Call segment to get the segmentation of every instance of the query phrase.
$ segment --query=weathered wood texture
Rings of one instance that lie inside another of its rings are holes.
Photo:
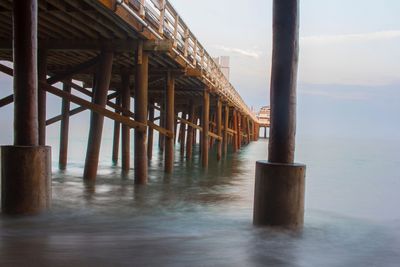
[[[61,117],[60,132],[60,140],[59,161],[59,169],[64,170],[66,169],[67,164],[68,152],[69,130],[69,120],[70,114],[69,116],[70,103],[67,99],[63,99],[62,102],[61,114],[62,118]],[[69,93],[71,93],[71,87],[67,84],[63,84],[63,91]]]
[[[222,136],[222,103],[220,99],[218,99],[217,102],[217,114],[216,119],[217,127],[216,125],[217,130],[217,134],[218,136]],[[222,140],[217,140],[217,159],[218,161],[221,160],[222,156]]]
[[[149,60],[148,53],[138,50],[137,57],[135,92],[135,120],[142,123],[147,123],[148,107],[148,68]],[[134,152],[135,172],[135,184],[146,184],[148,176],[147,139],[147,129],[135,129],[135,148]]]
[[[46,142],[46,111],[47,103],[46,99],[47,99],[45,90],[39,90],[38,93],[38,116],[39,138],[39,145],[45,146]],[[46,81],[47,77],[47,51],[45,47],[43,47],[39,49],[38,58],[38,80],[41,81]]]
[[[114,165],[117,165],[119,159],[119,155],[120,139],[121,125],[119,122],[115,121],[114,122],[113,140],[112,155],[112,161]],[[116,101],[115,99],[115,104],[119,106],[121,105],[121,96],[117,96]],[[117,110],[115,110],[116,115],[121,113]]]
[[[126,125],[122,125],[121,136],[121,164],[123,172],[128,172],[130,168],[130,138],[131,128]],[[131,102],[130,79],[129,74],[125,73],[121,75],[122,84],[121,91],[121,105],[124,110],[128,111],[130,110]],[[130,116],[128,112],[124,112],[122,116],[129,117]]]
[[[153,150],[154,134],[154,130],[150,127],[148,127],[148,149],[147,147],[148,160],[151,161],[153,154]],[[149,116],[148,120],[150,123],[154,123],[155,119],[155,108],[150,105],[149,104],[148,112]],[[154,104],[152,100],[150,104]]]
[[[174,133],[175,125],[175,106],[174,102],[175,98],[175,78],[171,72],[168,72],[167,77],[167,81],[166,104],[166,129]],[[166,137],[165,140],[165,172],[172,173],[173,169],[174,161],[174,136],[170,137]]]
[[[186,158],[187,160],[191,160],[193,152],[193,146],[194,132],[195,130],[189,123],[187,131],[186,150]],[[195,118],[195,110],[196,108],[193,102],[193,100],[192,99],[189,103],[189,117],[188,119],[191,124],[194,124]]]
[[[228,151],[228,137],[229,119],[229,106],[227,105],[225,105],[224,112],[224,124],[223,141],[223,155],[226,156]]]
[[[210,99],[210,95],[209,93],[206,89],[203,93],[203,103],[202,124],[202,138],[201,147],[202,165],[204,168],[208,168],[209,150],[209,125]]]
[[[270,95],[271,103],[271,120],[268,158],[270,162],[285,163],[294,163],[296,120],[296,92],[298,61],[299,29],[299,2],[296,0],[280,0],[274,1],[273,12],[273,49],[272,62],[271,85]]]
[[[95,180],[97,175],[99,156],[104,120],[104,116],[92,111],[91,115],[89,135],[87,149],[84,172],[83,176],[85,180]],[[107,100],[107,92],[109,88],[111,75],[111,71],[113,60],[113,53],[104,51],[102,54],[100,63],[96,75],[96,81],[94,91],[93,99],[93,103],[101,107],[105,107]]]
[[[37,104],[38,94],[37,48],[37,40],[38,8],[36,0],[15,0],[13,3],[13,29],[14,81],[14,144],[24,146],[36,146],[39,144],[38,121],[38,108]]]

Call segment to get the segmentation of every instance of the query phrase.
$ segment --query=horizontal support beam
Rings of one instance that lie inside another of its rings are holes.
[[[118,52],[129,52],[136,51],[138,47],[138,40],[111,40],[107,39],[100,40],[92,39],[94,40],[82,39],[69,39],[61,40],[63,39],[51,40],[39,40],[39,47],[44,46],[48,50],[58,50],[62,51],[73,50],[110,50]],[[173,45],[172,41],[166,40],[160,40],[152,41],[148,40],[144,42],[143,47],[144,51],[153,52],[168,52],[172,50]],[[0,50],[12,50],[12,41],[5,39],[0,39]]]
[[[63,91],[44,82],[39,82],[39,87],[44,90],[52,94],[67,100],[71,102],[79,105],[108,118],[121,123],[131,128],[139,129],[145,132],[147,125],[133,120],[124,116],[117,114],[102,107],[98,105],[73,95],[67,92]]]
[[[161,134],[166,136],[170,138],[173,138],[173,132],[170,131],[159,126],[148,120],[147,123],[148,126],[154,130],[158,131]]]
[[[147,126],[157,131],[161,134],[172,138],[173,137],[173,133],[157,125],[150,121],[147,121]],[[72,116],[80,113],[88,109],[90,109],[82,106],[69,111],[69,115]],[[58,115],[46,121],[46,126],[48,126],[57,122],[61,120],[62,119],[62,115]],[[131,112],[118,106],[118,110],[119,110],[124,113],[128,113],[130,118],[134,118],[134,113]],[[118,94],[114,93],[108,96],[108,100],[111,100],[117,96],[117,95]],[[109,102],[113,104],[114,107],[115,103]]]
[[[133,114],[130,110],[122,108],[122,107],[110,101],[112,99],[116,97],[118,93],[114,93],[114,97],[110,98],[108,98],[106,103],[107,105],[108,106],[115,109],[116,111],[124,113],[128,115],[133,118],[134,118],[134,112]],[[66,80],[65,80],[62,82],[70,86],[74,89],[88,96],[92,97],[92,93],[91,91],[80,86],[70,81]]]
[[[13,76],[13,69],[6,66],[2,64],[0,64],[0,71],[10,76]]]
[[[69,111],[69,116],[72,116],[80,113],[86,110],[87,110],[87,108],[80,106],[82,107],[78,107]],[[62,115],[59,115],[47,120],[46,122],[46,126],[48,126],[62,120]],[[109,95],[108,95],[107,99],[110,100],[111,100],[117,97],[118,94],[117,93],[113,93]]]
[[[211,137],[220,141],[222,141],[223,137],[222,139],[222,136],[218,136],[218,135],[212,132],[210,132],[207,134]]]
[[[176,119],[180,121],[180,122],[188,125],[193,128],[198,129],[201,133],[203,130],[204,129],[200,126],[196,124],[194,124],[184,119],[177,116],[176,115]],[[222,136],[218,136],[217,134],[210,132],[209,131],[209,136],[218,140],[222,140]]]
[[[200,126],[184,119],[177,116],[176,115],[176,119],[180,121],[180,122],[188,125],[193,128],[197,129],[201,131],[203,131],[203,128]]]
[[[69,111],[68,115],[71,116],[78,114],[88,109],[86,108],[81,106],[79,107],[78,107]],[[46,121],[46,126],[52,125],[53,124],[57,122],[62,120],[62,115],[59,115],[47,120]]]
[[[1,99],[0,100],[0,108],[8,105],[9,104],[13,103],[14,99],[13,93],[12,95],[10,95]]]
[[[236,134],[238,133],[234,130],[229,128],[227,130],[228,134],[234,135],[232,134]],[[222,130],[224,130],[224,128],[222,125]]]

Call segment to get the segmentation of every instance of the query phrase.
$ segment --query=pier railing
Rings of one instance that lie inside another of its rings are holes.
[[[230,82],[229,82],[213,59],[179,15],[170,2],[166,0],[117,0],[117,3],[123,6],[130,13],[138,19],[143,25],[149,29],[157,39],[164,40],[171,40],[173,43],[173,51],[187,63],[192,68],[200,70],[203,78],[207,80],[217,92],[220,95],[237,108],[243,113],[251,117],[254,121],[258,122],[258,119],[246,104]]]

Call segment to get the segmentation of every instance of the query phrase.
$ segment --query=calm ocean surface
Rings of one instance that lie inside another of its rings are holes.
[[[217,163],[212,153],[208,172],[201,170],[197,156],[189,163],[176,157],[174,174],[170,176],[163,173],[162,159],[156,151],[150,168],[149,184],[145,186],[133,186],[133,176],[121,177],[120,168],[110,166],[110,140],[105,140],[97,183],[96,187],[85,187],[82,180],[85,141],[70,144],[70,167],[64,174],[53,168],[53,210],[48,214],[20,219],[0,217],[0,266],[339,266],[400,266],[400,141],[332,139],[298,139],[297,160],[307,164],[306,210],[304,231],[297,233],[252,227],[252,212],[255,160],[266,159],[268,141],[261,140],[244,148],[237,154]],[[56,140],[50,140],[53,150],[54,166],[57,166],[58,148]]]

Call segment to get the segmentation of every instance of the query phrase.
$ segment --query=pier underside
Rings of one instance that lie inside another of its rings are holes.
[[[174,150],[175,143],[180,142],[180,155],[190,161],[193,151],[192,146],[200,135],[202,162],[203,167],[207,169],[210,147],[217,146],[215,158],[219,160],[228,153],[227,145],[232,145],[235,152],[242,146],[258,139],[258,120],[223,74],[214,61],[180,17],[169,2],[161,0],[142,1],[88,0],[31,0],[27,3],[19,0],[0,0],[0,62],[0,71],[14,78],[14,94],[0,100],[0,108],[15,102],[15,113],[23,115],[13,119],[17,121],[15,132],[23,132],[17,125],[25,123],[31,126],[28,131],[39,140],[29,145],[41,147],[46,145],[46,126],[56,123],[61,121],[59,163],[60,170],[67,168],[69,118],[86,110],[91,112],[90,127],[84,173],[83,178],[90,183],[96,180],[104,117],[115,121],[113,159],[114,163],[118,162],[119,149],[121,145],[122,168],[125,173],[130,170],[130,129],[134,129],[135,152],[134,156],[135,183],[143,184],[147,183],[147,166],[152,157],[153,137],[154,130],[159,133],[159,147],[165,153],[164,162],[166,173],[173,172]],[[60,115],[50,118],[46,116],[46,94],[52,94],[62,99],[62,111]],[[16,67],[26,66],[23,57],[36,65],[21,73],[37,81],[30,84],[31,95],[26,92],[21,74]],[[24,112],[16,112],[24,107],[24,102],[32,105],[32,116],[24,117]],[[31,36],[32,43],[26,44],[21,41],[26,36]],[[134,109],[130,109],[131,98],[134,98]],[[73,109],[69,108],[71,103],[79,106]],[[55,87],[62,82],[62,88]],[[21,46],[27,56],[20,51]],[[21,145],[17,140],[14,145]],[[26,10],[17,7],[22,5]],[[23,27],[23,32],[18,27]]]

